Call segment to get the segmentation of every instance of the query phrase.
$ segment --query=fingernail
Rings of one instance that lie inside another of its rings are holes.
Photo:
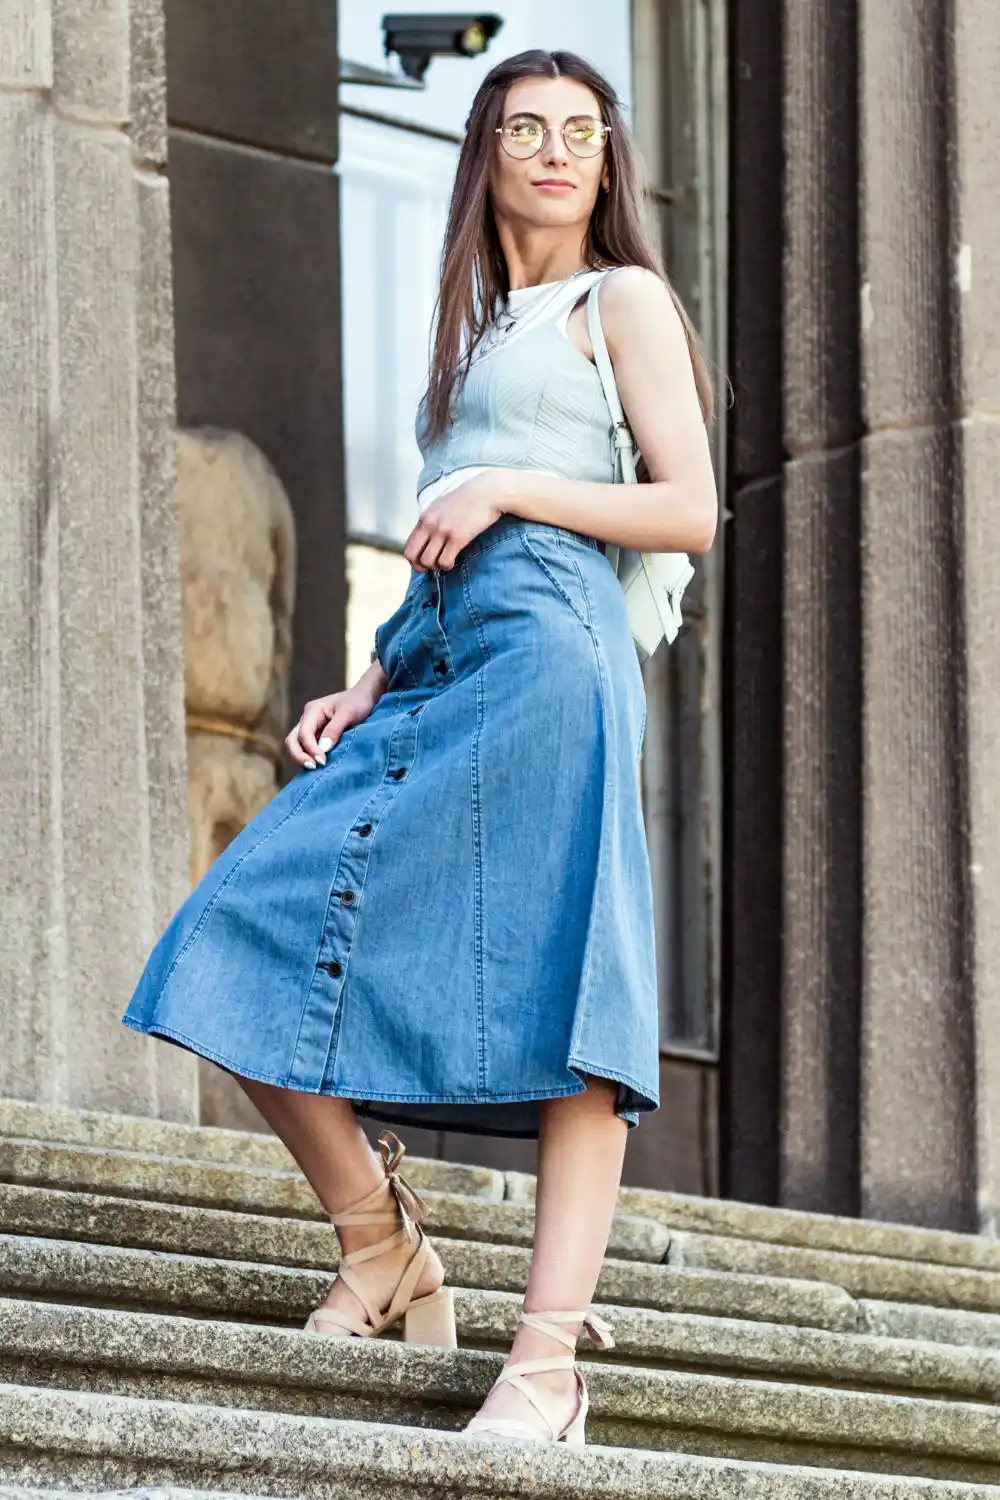
[[[320,751],[317,754],[315,758],[319,765],[326,765],[326,755]]]
[[[309,769],[316,769],[316,762],[311,759],[305,759],[304,766]]]
[[[326,736],[319,741],[318,747],[321,752],[327,752],[333,748],[333,741]]]

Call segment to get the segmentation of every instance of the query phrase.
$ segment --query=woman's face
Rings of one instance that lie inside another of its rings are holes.
[[[567,147],[559,127],[570,121],[601,118],[599,101],[589,88],[573,78],[530,78],[519,81],[508,89],[501,123],[516,130],[511,145],[517,150],[521,141],[529,141],[538,124],[550,127],[537,154],[523,158],[510,155],[500,135],[496,136],[490,175],[490,190],[496,216],[540,228],[584,227],[589,221],[600,190],[607,187],[607,144],[594,156],[580,156]],[[585,125],[575,124],[572,135],[586,146],[588,135]]]

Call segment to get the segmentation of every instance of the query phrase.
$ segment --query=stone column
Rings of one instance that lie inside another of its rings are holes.
[[[0,787],[0,1093],[38,1100],[191,1119],[196,1115],[196,1071],[191,1057],[122,1030],[119,1016],[155,936],[187,889],[185,772],[177,540],[173,502],[173,372],[162,21],[159,0],[7,0],[0,13],[0,741],[4,768]]]
[[[857,41],[856,0],[785,0],[784,436],[786,453],[784,499],[784,910],[781,1103],[781,1202],[790,1206],[852,1214],[858,1212],[858,1041],[861,956],[861,633],[859,535],[860,407],[858,362]]]
[[[956,401],[964,497],[959,516],[963,565],[961,578],[967,694],[969,871],[967,956],[972,970],[976,1069],[977,1213],[981,1230],[1000,1237],[1000,509],[997,477],[1000,472],[1000,177],[995,134],[996,101],[1000,92],[1000,30],[992,0],[959,0],[954,9],[952,114],[954,122],[952,195],[954,220],[951,242],[952,272],[957,293],[957,339],[963,355]]]
[[[993,532],[982,487],[970,494],[964,438],[961,259],[956,233],[955,87],[966,66],[955,51],[948,0],[861,0],[862,363],[864,416],[862,556],[864,599],[864,926],[861,1206],[867,1216],[970,1229],[978,1228],[976,1105],[975,1015],[980,989],[996,962],[995,861],[981,846],[997,822],[981,777],[996,770],[977,761],[1000,706],[994,683],[998,663],[983,660],[999,585],[993,559],[969,554],[967,526]],[[991,111],[984,97],[971,110],[963,130],[988,132]],[[995,27],[984,6],[969,6],[980,13],[974,47],[988,46]],[[986,863],[977,890],[970,882],[970,834]],[[978,815],[969,804],[970,785],[977,785]]]

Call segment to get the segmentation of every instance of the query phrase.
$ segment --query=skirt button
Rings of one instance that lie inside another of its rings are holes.
[[[348,906],[353,905],[356,899],[356,893],[351,890],[346,890],[341,893],[341,900],[343,905]]]

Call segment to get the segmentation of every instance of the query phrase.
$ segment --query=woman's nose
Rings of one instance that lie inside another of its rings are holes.
[[[568,155],[561,131],[556,127],[549,127],[540,155],[547,165],[565,165],[568,160]]]

